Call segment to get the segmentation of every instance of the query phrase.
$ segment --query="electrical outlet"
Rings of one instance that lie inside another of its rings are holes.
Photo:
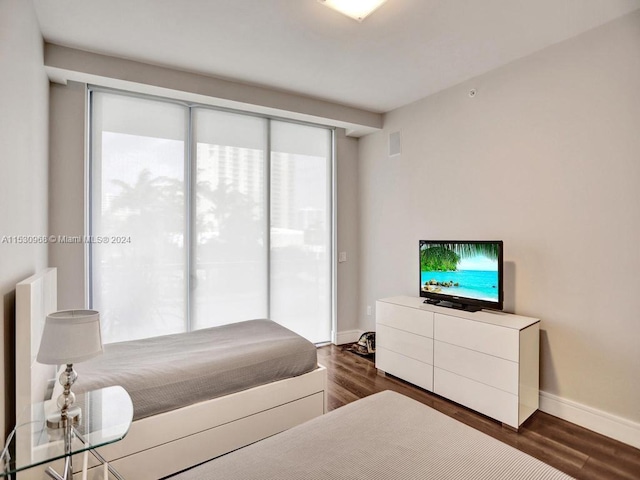
[[[339,252],[339,256],[338,261],[340,263],[346,262],[347,260],[347,253],[345,252]]]
[[[367,306],[367,316],[371,316],[372,314],[372,308],[369,304],[369,306]]]

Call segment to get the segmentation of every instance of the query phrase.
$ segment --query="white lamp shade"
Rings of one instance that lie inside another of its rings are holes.
[[[99,312],[92,310],[68,310],[53,313],[47,316],[37,357],[39,363],[56,365],[65,364],[71,364],[85,361],[102,353],[102,345],[99,316]]]

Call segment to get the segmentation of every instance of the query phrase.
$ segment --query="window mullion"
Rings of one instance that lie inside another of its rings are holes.
[[[266,258],[266,306],[267,318],[271,318],[271,164],[272,160],[271,149],[271,119],[267,119],[266,126],[265,179],[265,215],[266,219],[265,232]]]
[[[186,107],[187,123],[187,127],[185,147],[185,236],[184,244],[185,250],[185,301],[185,329],[187,332],[192,331],[193,327],[192,319],[194,310],[195,268],[196,261],[194,253],[195,249],[194,245],[197,237],[195,216],[196,214],[196,208],[195,204],[196,198],[196,168],[194,116],[192,107]]]

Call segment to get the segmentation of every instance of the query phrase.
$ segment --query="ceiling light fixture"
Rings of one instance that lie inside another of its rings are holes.
[[[318,0],[319,2],[348,16],[360,22],[361,22],[369,15],[384,3],[387,1],[385,0]]]

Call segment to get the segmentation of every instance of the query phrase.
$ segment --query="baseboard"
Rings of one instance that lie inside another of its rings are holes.
[[[539,409],[544,412],[601,434],[640,449],[640,424],[576,402],[542,391],[540,391],[539,398],[540,402]]]
[[[348,330],[346,331],[341,331],[337,333],[335,345],[339,345],[357,342],[364,331],[362,330]]]

